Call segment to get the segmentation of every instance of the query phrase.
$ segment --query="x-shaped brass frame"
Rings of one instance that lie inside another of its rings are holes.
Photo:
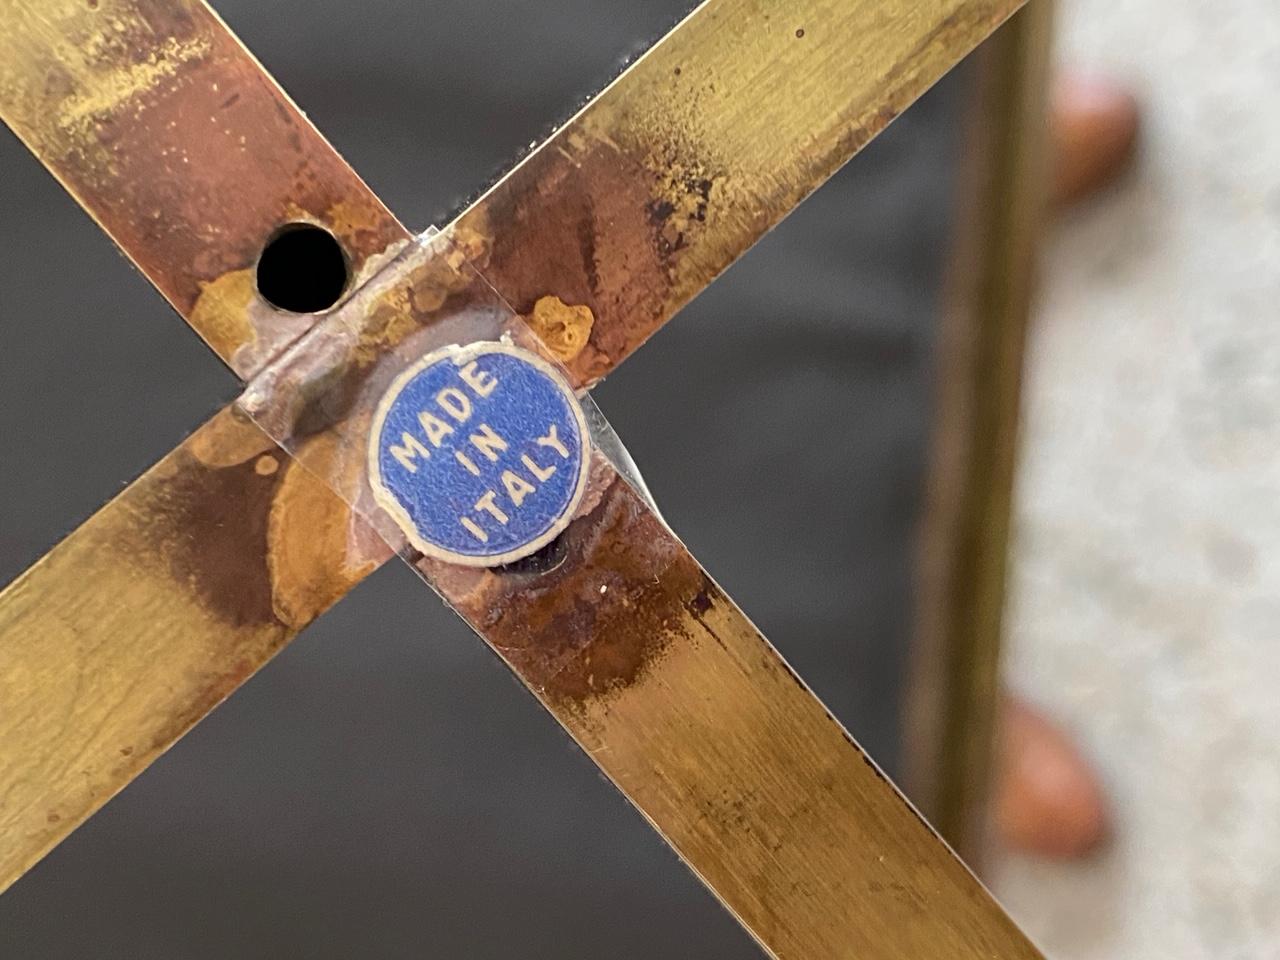
[[[775,957],[1035,957],[1039,955],[627,484],[604,478],[592,510],[567,530],[567,560],[551,574],[482,572],[448,581],[444,591],[590,755]],[[708,0],[448,227],[453,241],[539,333],[583,389],[606,374],[1015,10],[1022,0]],[[388,555],[337,495],[279,455],[269,436],[229,409],[216,416],[0,594],[0,888],[12,882]],[[341,242],[360,286],[409,236],[201,0],[0,0],[0,114],[238,376],[249,380],[318,319],[275,310],[256,292],[254,266],[265,239],[288,222],[325,227]],[[573,646],[575,671],[541,671],[546,646]],[[586,608],[603,576],[617,588]]]

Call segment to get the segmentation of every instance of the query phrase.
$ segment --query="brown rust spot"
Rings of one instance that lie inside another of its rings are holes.
[[[713,602],[710,595],[711,586],[709,583],[693,597],[689,604],[690,612],[696,617],[700,617],[707,613],[713,606]]]
[[[493,237],[488,262],[481,272],[521,315],[530,316],[539,300],[549,295],[590,310],[593,321],[588,342],[567,364],[575,385],[591,385],[639,345],[656,327],[670,288],[668,272],[652,243],[653,228],[645,212],[654,175],[633,157],[622,153],[616,145],[580,134],[563,138],[557,149],[540,149],[509,174],[502,185],[464,215],[458,224]]]
[[[636,682],[670,643],[687,639],[687,608],[706,587],[706,579],[697,564],[626,483],[610,472],[593,499],[594,506],[563,533],[566,562],[550,572],[530,574],[487,572],[477,584],[464,573],[455,578],[438,566],[426,568],[449,600],[533,688],[561,709],[613,693]]]
[[[538,299],[526,320],[531,329],[561,363],[571,363],[586,347],[594,322],[594,317],[590,308],[584,305],[570,306],[556,296],[548,295]]]
[[[664,152],[660,160],[656,193],[647,208],[650,221],[655,231],[655,240],[659,254],[672,272],[673,281],[676,274],[675,256],[691,244],[697,232],[706,221],[710,204],[714,181],[707,168],[702,162],[690,159],[692,151],[671,148]]]
[[[261,455],[275,447],[274,442],[251,421],[235,412],[233,407],[223,409],[188,439],[184,446],[188,453],[206,467],[215,468],[229,467],[244,463]],[[172,459],[161,462],[161,466],[178,463]]]
[[[458,222],[449,229],[448,236],[450,247],[446,252],[446,259],[454,269],[460,269],[464,262],[482,274],[488,265],[493,246],[485,211],[478,208],[465,222]]]
[[[345,249],[369,249],[371,240],[376,244],[385,227],[384,214],[378,209],[361,200],[343,198],[328,206],[323,219],[328,228],[339,240]]]
[[[191,309],[190,322],[216,352],[224,358],[232,357],[240,347],[251,346],[257,337],[248,311],[257,298],[255,273],[252,267],[229,272],[211,281],[199,282],[200,292]]]
[[[331,434],[321,434],[307,441],[299,453],[302,462],[289,462],[271,506],[268,530],[268,565],[275,613],[284,624],[300,629],[321,613],[376,567],[381,558],[364,558],[354,555],[357,542],[352,529],[358,522],[349,507],[317,477],[326,477],[341,487],[350,486],[350,478],[334,474],[348,466],[341,458],[337,439]]]
[[[447,300],[448,292],[443,286],[401,284],[389,290],[375,302],[361,319],[361,340],[352,357],[352,364],[358,368],[376,363],[385,353],[421,328],[418,317],[419,311],[427,313],[439,308]]]
[[[267,522],[277,477],[258,475],[251,460],[220,468],[209,468],[181,449],[174,457],[176,468],[160,482],[153,509],[144,514],[146,546],[164,558],[176,580],[187,584],[205,609],[232,628],[280,623],[274,611],[266,559]]]

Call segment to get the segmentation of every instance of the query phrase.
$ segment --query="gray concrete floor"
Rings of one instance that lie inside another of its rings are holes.
[[[1220,4],[1072,0],[1063,4],[1060,41],[1062,60],[1108,70],[1138,87],[1146,104],[1147,140],[1138,175],[1061,226],[1054,243],[1031,353],[1010,614],[1009,680],[1062,716],[1100,762],[1114,799],[1118,836],[1111,850],[1086,865],[1053,867],[1012,859],[997,864],[994,888],[1053,958],[1171,958],[1280,958],[1280,700],[1273,687],[1280,672],[1280,128],[1280,10],[1273,0]]]

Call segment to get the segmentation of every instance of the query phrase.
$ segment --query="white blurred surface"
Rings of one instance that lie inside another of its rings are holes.
[[[1135,87],[1144,105],[1145,141],[1139,169],[1125,184],[1070,215],[1056,230],[1031,345],[1009,616],[1008,681],[1067,724],[1101,766],[1113,799],[1118,834],[1111,850],[1087,865],[1051,866],[1010,858],[994,864],[995,891],[1054,960],[1280,958],[1280,510],[1280,9],[1274,0],[1218,4],[1148,0],[1061,0],[1059,60],[1111,74]]]

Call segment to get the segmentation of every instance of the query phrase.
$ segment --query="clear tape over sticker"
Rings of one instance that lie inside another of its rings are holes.
[[[472,600],[486,577],[525,580],[552,571],[566,559],[559,536],[572,521],[597,509],[621,476],[651,522],[662,524],[632,460],[586,391],[574,391],[560,359],[472,265],[473,253],[434,228],[409,242],[339,306],[249,383],[236,405],[280,445],[298,467],[315,476],[351,508],[353,526],[366,525],[456,609],[460,599]],[[477,618],[484,606],[467,602],[459,612],[488,637]],[[444,532],[422,529],[415,521],[443,522]],[[555,656],[567,658],[575,652],[571,641]],[[666,562],[658,551],[654,573]],[[360,530],[348,537],[355,550]]]

